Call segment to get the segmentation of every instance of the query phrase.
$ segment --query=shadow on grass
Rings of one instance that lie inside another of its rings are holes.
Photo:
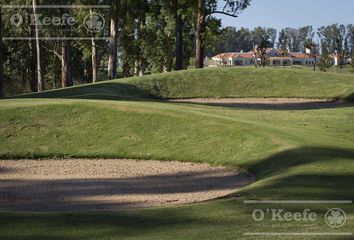
[[[352,93],[350,94],[344,98],[344,100],[350,102],[354,102],[354,93]]]
[[[240,109],[261,110],[275,110],[279,111],[284,110],[305,110],[326,109],[337,108],[354,106],[354,103],[341,101],[335,101],[313,102],[290,103],[275,104],[265,103],[227,103],[211,103],[185,102],[182,100],[177,103],[202,105],[211,106]],[[168,102],[173,103],[173,100]]]
[[[47,98],[70,99],[79,99],[102,100],[137,100],[152,99],[157,98],[149,92],[141,89],[131,84],[126,83],[114,82],[107,82],[91,85],[86,85],[56,90],[30,94],[22,95],[13,98]]]
[[[5,236],[1,236],[1,232],[8,228],[4,235],[9,236],[13,235],[9,239],[24,240],[35,240],[39,239],[44,240],[76,240],[99,239],[118,239],[139,237],[145,239],[147,233],[159,229],[160,234],[164,232],[168,234],[168,229],[177,226],[178,229],[192,226],[196,224],[200,225],[209,226],[216,223],[212,220],[189,215],[186,212],[173,209],[158,209],[154,211],[144,212],[138,212],[132,211],[107,213],[103,212],[83,213],[53,213],[49,214],[45,213],[38,214],[24,213],[0,213],[1,219],[0,224],[0,239],[7,239]],[[22,228],[11,231],[14,226]]]
[[[335,199],[354,200],[354,191],[353,187],[354,177],[354,150],[350,149],[327,148],[315,147],[301,147],[303,148],[294,149],[282,152],[265,159],[244,166],[251,172],[257,174],[257,180],[262,183],[258,186],[250,188],[250,195],[259,198],[300,199],[310,199],[331,200]],[[284,173],[284,177],[276,177]],[[293,168],[306,167],[298,170]],[[313,173],[307,173],[312,170],[313,168]]]
[[[343,163],[343,160],[347,160],[354,163],[354,150],[352,149],[329,148],[321,147],[302,147],[300,148],[292,149],[281,152],[264,159],[248,164],[244,166],[251,172],[262,178],[267,177],[274,176],[282,172],[284,172],[293,167],[298,167],[304,165],[310,165],[316,163],[321,163],[322,167],[336,167],[336,161]]]
[[[252,187],[248,197],[260,199],[291,200],[354,200],[354,189],[353,191],[354,174],[297,174],[289,176],[277,178],[264,182],[261,187]]]
[[[102,83],[72,87],[63,89],[60,89],[38,93],[27,94],[14,97],[12,98],[41,98],[64,99],[78,99],[101,100],[123,100],[148,101],[167,102],[173,104],[193,104],[224,107],[242,109],[265,110],[302,110],[323,109],[344,107],[353,106],[354,98],[354,94],[347,97],[342,101],[337,101],[311,102],[291,103],[293,102],[285,103],[275,103],[277,104],[257,102],[252,103],[230,103],[196,102],[192,102],[180,100],[179,102],[173,102],[173,100],[164,99],[159,95],[159,91],[155,89],[156,86],[149,90],[147,90],[133,84],[122,82],[105,82]]]

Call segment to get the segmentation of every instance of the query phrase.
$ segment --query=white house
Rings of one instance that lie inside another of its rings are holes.
[[[294,65],[311,66],[315,65],[315,59],[308,54],[298,52],[290,53],[286,56],[283,56],[279,50],[273,48],[269,48],[266,52],[266,58],[270,66]],[[242,53],[234,52],[232,53],[222,53],[212,57],[212,62],[207,64],[209,66],[249,66],[254,65],[257,59],[253,52]]]
[[[240,52],[241,53],[235,52],[233,53],[225,53],[219,54],[213,57],[212,58],[212,59],[215,63],[215,65],[222,66],[246,66],[253,65],[254,63],[255,58],[253,53],[251,52],[246,53]]]

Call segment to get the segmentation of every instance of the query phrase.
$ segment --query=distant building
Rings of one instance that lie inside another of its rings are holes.
[[[309,54],[302,53],[298,52],[294,53],[290,52],[284,57],[279,50],[274,48],[269,48],[266,52],[266,57],[268,64],[272,66],[293,65],[309,66],[310,67],[315,64],[315,58],[310,56]],[[225,53],[219,54],[211,58],[206,65],[210,67],[225,66],[249,66],[254,65],[258,62],[259,64],[260,59],[257,59],[255,52],[249,52],[245,53],[241,52],[235,52],[233,53]]]
[[[352,60],[350,56],[346,56],[342,57],[343,55],[344,54],[339,54],[336,50],[336,52],[330,55],[331,60],[333,65],[338,66],[342,64],[342,65],[351,64],[352,62]]]

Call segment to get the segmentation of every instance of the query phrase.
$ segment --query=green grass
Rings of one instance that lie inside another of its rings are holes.
[[[318,213],[318,222],[286,223],[273,222],[269,219],[263,222],[253,222],[251,215],[254,208],[265,208],[270,206],[252,206],[243,204],[244,199],[341,200],[354,200],[354,106],[323,109],[283,111],[238,109],[158,102],[67,99],[16,99],[0,101],[0,158],[44,158],[81,157],[126,158],[188,161],[243,168],[255,175],[257,180],[230,198],[203,203],[177,207],[120,211],[116,212],[56,213],[0,213],[0,239],[120,239],[266,239],[263,237],[243,237],[244,232],[348,232],[354,229],[354,206],[320,205],[274,206],[289,211],[301,211],[308,208]],[[139,81],[135,78],[127,80],[136,85],[142,84],[135,96],[141,98],[141,89],[151,85],[153,79],[176,82],[175,76],[182,77],[177,81],[188,82],[188,76],[194,75],[194,80],[202,85],[189,83],[192,89],[184,90],[176,86],[176,92],[162,91],[176,97],[184,91],[188,97],[199,96],[196,92],[217,92],[225,94],[244,94],[254,88],[243,86],[243,93],[236,92],[240,83],[231,90],[219,83],[212,87],[215,76],[224,74],[225,84],[231,88],[234,79],[242,78],[235,74],[244,71],[267,76],[267,69],[217,69],[148,76]],[[300,70],[297,77],[290,74],[296,70],[268,69],[274,76],[273,86],[255,80],[257,86],[263,86],[264,96],[269,97],[272,91],[282,97],[293,96],[299,89],[278,90],[278,83],[287,76],[295,82],[310,81],[308,89],[303,88],[302,97],[340,97],[351,91],[354,77],[347,75],[323,75],[318,73],[304,80],[298,76],[313,74],[306,70]],[[96,85],[75,88],[49,93],[55,96],[65,98],[72,96],[86,98],[103,98],[122,97],[121,91],[114,87],[111,95],[99,88],[108,82]],[[348,224],[342,229],[331,229],[323,222],[324,214],[331,207],[341,207],[348,213]],[[352,239],[352,237],[322,237],[296,237],[300,239]],[[269,237],[268,239],[294,239],[294,237]],[[121,81],[112,81],[113,86],[119,86]],[[324,83],[318,85],[315,90],[315,82]],[[201,78],[196,80],[195,73]],[[40,97],[50,96],[46,93]]]
[[[196,69],[186,71],[167,73],[127,79],[102,82],[94,85],[89,85],[54,91],[38,94],[31,94],[23,97],[42,98],[75,98],[98,99],[108,99],[115,100],[124,99],[169,98],[223,97],[284,97],[325,98],[330,99],[335,98],[348,99],[352,99],[354,94],[354,74],[343,74],[316,72],[311,71],[307,68],[281,69],[283,68],[260,68],[248,67],[246,68],[223,68],[196,70]]]

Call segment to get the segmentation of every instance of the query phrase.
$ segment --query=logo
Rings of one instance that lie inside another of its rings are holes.
[[[299,212],[292,212],[286,211],[283,209],[264,209],[266,210],[259,209],[255,209],[252,214],[252,216],[253,220],[257,222],[264,221],[266,216],[270,217],[271,221],[276,222],[292,222],[290,221],[298,222],[302,221],[305,222],[312,221],[312,222],[316,221],[317,217],[317,214],[309,209],[304,209],[303,211]]]
[[[87,15],[84,21],[84,25],[87,30],[88,31],[90,32],[97,33],[103,30],[105,24],[105,20],[103,16],[97,13],[93,13],[88,15]]]
[[[333,208],[328,210],[325,216],[325,218],[327,225],[333,228],[340,228],[344,226],[347,220],[347,217],[345,212],[341,209],[337,208]]]
[[[16,15],[11,16],[10,20],[11,24],[17,27],[18,27],[24,22],[23,17],[21,14],[14,14]]]

